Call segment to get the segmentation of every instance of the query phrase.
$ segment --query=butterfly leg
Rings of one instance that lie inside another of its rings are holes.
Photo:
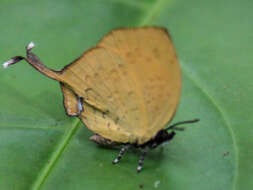
[[[142,148],[141,151],[141,155],[138,163],[137,170],[138,174],[142,169],[145,157],[147,153],[147,148]]]
[[[129,149],[130,145],[124,145],[121,149],[117,157],[114,159],[113,164],[117,164],[120,160],[126,151]]]

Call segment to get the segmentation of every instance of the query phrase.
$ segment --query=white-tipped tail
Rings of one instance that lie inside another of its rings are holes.
[[[28,45],[27,48],[27,50],[30,50],[35,47],[35,43],[31,41]]]
[[[14,63],[14,60],[12,59],[8,60],[7,62],[3,63],[3,67],[6,68],[9,66],[9,65]]]

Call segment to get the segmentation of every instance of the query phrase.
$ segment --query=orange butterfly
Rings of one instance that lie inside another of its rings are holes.
[[[74,116],[79,117],[84,124],[92,131],[96,134],[89,139],[103,145],[123,144],[119,154],[113,162],[114,164],[118,163],[126,150],[132,146],[140,148],[142,152],[137,169],[138,172],[141,171],[145,156],[148,148],[152,149],[167,141],[171,140],[175,134],[175,130],[182,130],[176,126],[180,124],[197,122],[199,119],[177,123],[165,129],[164,128],[172,119],[176,111],[177,106],[179,102],[181,89],[181,75],[180,68],[176,53],[169,35],[166,29],[158,27],[143,27],[139,28],[122,28],[113,30],[102,39],[95,47],[88,50],[76,60],[59,71],[52,70],[43,65],[37,56],[31,52],[35,44],[31,43],[26,47],[27,53],[27,57],[17,56],[4,63],[5,68],[22,60],[26,61],[43,74],[50,78],[59,81],[64,97],[64,105],[66,112],[69,116]]]

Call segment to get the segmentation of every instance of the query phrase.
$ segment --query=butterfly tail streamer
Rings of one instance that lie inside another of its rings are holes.
[[[64,80],[61,76],[61,72],[60,71],[56,71],[48,68],[43,64],[37,56],[33,53],[31,51],[35,46],[36,45],[32,42],[30,42],[26,47],[26,51],[27,57],[20,56],[16,56],[10,59],[6,62],[3,65],[4,68],[6,68],[19,62],[23,60],[24,60],[37,70],[46,76],[52,79],[56,80],[60,82],[64,82]]]

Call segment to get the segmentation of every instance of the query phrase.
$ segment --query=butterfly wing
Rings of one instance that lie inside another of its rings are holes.
[[[135,127],[134,127],[136,123],[135,118],[141,114],[140,108],[138,106],[138,98],[134,89],[134,84],[132,80],[128,80],[129,76],[128,75],[127,69],[122,66],[126,64],[119,55],[111,51],[101,47],[96,47],[87,52],[77,60],[62,71],[62,76],[70,87],[72,92],[76,93],[78,96],[83,97],[83,104],[84,110],[80,117],[89,129],[98,134],[113,141],[122,142],[136,142],[138,137],[131,134]],[[141,120],[139,118],[139,123],[141,124]],[[73,95],[71,97],[78,97]],[[72,99],[69,96],[68,99]]]
[[[145,140],[153,136],[171,120],[175,112],[180,99],[181,87],[181,75],[179,63],[171,40],[167,30],[157,27],[142,27],[144,28],[132,29],[122,29],[114,30],[102,39],[98,45],[99,47],[103,47],[112,51],[120,55],[126,64],[129,65],[128,69],[131,74],[131,80],[133,80],[136,86],[136,90],[141,97],[138,102],[140,104],[141,114],[141,118],[144,125],[135,126],[136,131],[142,134]]]
[[[72,116],[78,116],[80,112],[79,107],[79,103],[77,95],[70,89],[72,88],[69,88],[66,84],[60,83],[60,85],[63,95],[63,101],[65,110],[67,114],[67,115]]]
[[[181,84],[180,71],[175,52],[171,40],[165,30],[160,28],[148,27],[150,28],[126,29],[122,29],[114,30],[103,38],[96,47],[83,54],[80,58],[63,70],[62,74],[73,91],[79,96],[83,97],[84,103],[84,111],[80,117],[90,130],[102,136],[113,141],[143,144],[155,135],[166,123],[170,121],[176,109],[179,100]]]

